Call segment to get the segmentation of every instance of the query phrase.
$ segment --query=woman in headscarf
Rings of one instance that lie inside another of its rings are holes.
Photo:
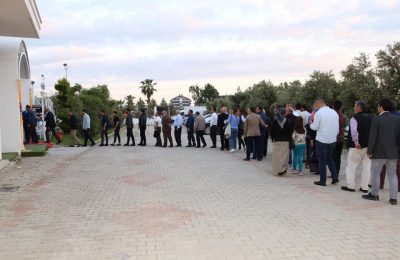
[[[292,130],[290,122],[285,118],[286,111],[285,107],[278,106],[275,111],[275,117],[272,123],[271,128],[271,133],[270,133],[273,144],[273,155],[272,153],[273,168],[275,173],[280,176],[281,176],[287,173],[288,163],[287,159],[289,155],[289,143],[291,139]]]

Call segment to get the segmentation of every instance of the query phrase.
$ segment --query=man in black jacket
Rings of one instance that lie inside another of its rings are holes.
[[[72,145],[71,143],[70,147],[75,147],[75,145],[78,145],[79,148],[81,145],[81,143],[76,134],[77,134],[78,123],[77,120],[76,116],[74,115],[72,111],[69,111],[68,114],[68,116],[70,124],[70,134],[72,141]]]
[[[108,136],[109,120],[107,115],[104,110],[100,110],[101,122],[101,144],[98,146],[108,146]],[[105,144],[104,142],[105,140]]]
[[[47,143],[50,143],[50,133],[49,135],[50,131],[54,137],[55,136],[57,139],[57,144],[61,144],[61,140],[57,137],[55,129],[56,125],[54,114],[47,108],[45,108],[44,112],[45,112],[44,116],[44,120],[46,123],[46,129],[45,134]]]
[[[393,109],[393,102],[389,99],[382,99],[378,106],[378,111],[379,115],[372,120],[368,145],[368,155],[371,160],[371,181],[372,189],[370,194],[361,196],[365,199],[378,201],[379,199],[378,191],[379,193],[380,173],[383,166],[386,166],[386,170],[389,177],[390,191],[390,198],[389,202],[393,205],[397,205],[398,181],[397,183],[396,167],[399,156],[400,138],[400,118],[390,113]]]
[[[146,146],[146,136],[145,131],[146,133],[147,119],[144,109],[141,109],[141,114],[139,118],[139,122],[140,136],[141,139],[139,144],[137,145],[142,146]]]
[[[229,150],[229,139],[226,139],[225,137],[225,133],[226,121],[229,117],[229,115],[227,112],[226,106],[221,108],[221,112],[218,116],[218,123],[217,123],[219,131],[220,137],[221,147],[221,151],[228,150]]]

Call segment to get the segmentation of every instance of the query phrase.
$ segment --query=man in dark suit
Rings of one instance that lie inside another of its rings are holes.
[[[46,123],[46,129],[45,134],[47,143],[50,143],[50,133],[49,135],[50,131],[54,137],[55,136],[57,139],[57,144],[61,144],[61,140],[57,137],[55,129],[56,128],[56,124],[54,114],[47,108],[46,107],[44,111],[45,113],[44,120]]]
[[[371,159],[371,182],[372,188],[370,194],[361,196],[365,199],[379,201],[379,194],[380,173],[383,166],[386,166],[387,173],[389,177],[390,191],[390,198],[389,202],[393,205],[397,205],[397,199],[398,187],[396,169],[397,161],[399,157],[400,137],[400,118],[399,118],[389,112],[393,110],[393,102],[389,99],[382,99],[378,106],[379,115],[372,120],[368,145],[368,155]]]
[[[26,105],[26,110],[22,112],[23,127],[24,131],[25,140],[25,144],[29,144],[30,140],[30,128],[28,126],[29,124],[28,119],[28,115],[30,108],[30,106],[28,105]]]
[[[226,138],[225,135],[226,120],[228,119],[229,115],[227,112],[226,106],[221,108],[221,112],[218,116],[217,124],[218,126],[220,137],[221,147],[221,151],[228,150],[229,150],[229,139]]]
[[[108,116],[105,112],[105,110],[100,110],[99,115],[100,113],[101,119],[101,144],[98,146],[108,146],[108,135],[109,121]],[[105,144],[104,142],[105,140]]]
[[[139,118],[139,122],[140,136],[140,143],[137,145],[142,146],[146,146],[146,135],[147,117],[145,111],[145,109],[141,109],[141,114]]]
[[[188,118],[186,122],[187,131],[188,141],[188,145],[185,147],[196,147],[196,144],[194,134],[194,129],[195,119],[193,115],[193,110],[189,110],[188,113]]]

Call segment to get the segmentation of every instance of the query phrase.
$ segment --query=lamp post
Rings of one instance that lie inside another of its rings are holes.
[[[42,107],[42,119],[43,133],[43,137],[44,141],[48,141],[46,140],[45,129],[46,129],[45,124],[45,116],[44,112],[45,104],[45,91],[44,93],[45,88],[45,84],[44,82],[45,78],[43,74],[41,75],[42,79],[41,88],[42,89],[41,93],[42,101],[41,103]]]
[[[68,80],[67,75],[68,77],[68,64],[66,63],[63,64],[65,71],[65,79]]]

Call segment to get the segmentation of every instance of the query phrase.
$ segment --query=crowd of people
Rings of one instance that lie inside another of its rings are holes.
[[[217,136],[219,135],[221,151],[235,152],[242,149],[246,150],[244,161],[256,160],[261,162],[267,154],[269,139],[271,139],[273,147],[272,156],[272,164],[275,175],[284,176],[291,169],[293,174],[302,176],[305,168],[319,175],[320,179],[313,184],[326,187],[328,177],[333,185],[338,183],[341,163],[342,150],[345,145],[349,148],[346,170],[346,185],[341,187],[342,191],[356,192],[355,176],[357,169],[361,166],[361,182],[358,186],[360,191],[364,193],[363,198],[369,200],[379,200],[379,189],[383,189],[386,173],[389,177],[390,193],[390,204],[397,205],[397,194],[400,190],[400,162],[399,158],[400,138],[400,115],[394,102],[389,99],[382,99],[378,106],[378,116],[369,115],[366,103],[361,100],[355,102],[353,114],[350,118],[346,139],[345,130],[348,120],[341,110],[342,102],[335,101],[330,108],[323,99],[317,99],[314,104],[312,110],[308,111],[304,105],[298,104],[294,105],[277,106],[272,119],[267,116],[262,106],[251,107],[244,111],[235,108],[228,112],[226,107],[222,107],[218,115],[216,107],[212,107],[208,125],[204,116],[189,110],[185,121],[178,110],[172,118],[166,111],[156,112],[153,118],[153,136],[156,140],[156,147],[174,147],[173,131],[176,147],[182,147],[182,130],[185,126],[187,133],[187,147],[203,148],[207,147],[205,136],[206,127],[210,129],[211,149],[217,148]],[[124,113],[124,123],[120,118],[117,111],[113,111],[111,123],[104,109],[99,111],[101,119],[101,146],[109,146],[108,130],[113,128],[114,138],[110,146],[122,146],[120,132],[122,123],[126,128],[126,142],[123,146],[136,146],[133,133],[134,123],[132,112],[128,109]],[[91,136],[91,120],[87,110],[83,110],[81,115],[84,140],[83,145],[77,136],[78,120],[72,111],[68,114],[71,132],[72,146],[87,146],[89,140],[92,147],[95,143]],[[27,110],[23,114],[25,133],[27,142],[35,136],[33,129],[35,125],[34,117],[27,105]],[[142,108],[139,119],[140,139],[139,146],[147,146],[146,137],[147,120],[146,111]],[[54,116],[50,111],[45,110],[46,130],[47,141],[49,132],[54,132],[55,125]],[[327,167],[331,174],[327,177]]]

